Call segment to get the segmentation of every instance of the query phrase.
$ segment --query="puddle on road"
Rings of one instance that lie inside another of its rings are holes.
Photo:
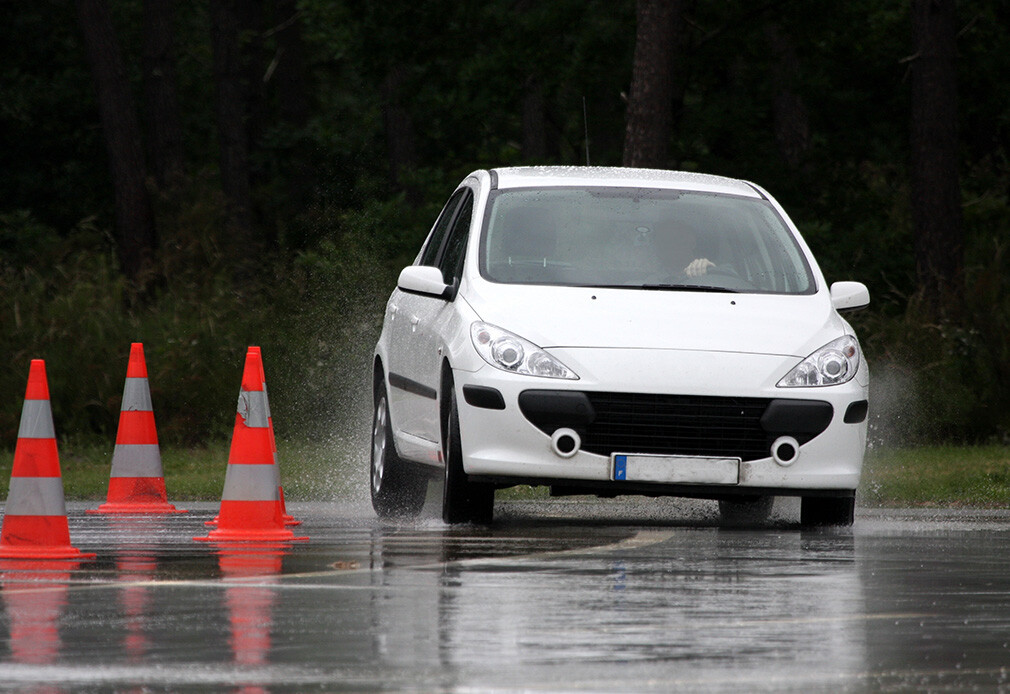
[[[288,691],[333,680],[333,656],[316,653],[320,636],[328,643],[353,629],[332,619],[326,608],[335,598],[317,593],[353,593],[353,598],[336,598],[342,606],[363,599],[366,612],[376,599],[366,593],[396,593],[402,586],[384,583],[389,576],[439,574],[446,565],[495,557],[505,559],[537,552],[561,551],[620,540],[630,533],[619,529],[602,536],[535,527],[491,532],[478,528],[450,528],[430,518],[408,525],[384,524],[372,517],[363,522],[359,511],[313,518],[306,526],[312,536],[310,543],[206,545],[192,541],[216,511],[216,505],[184,516],[92,516],[73,509],[69,517],[74,544],[99,553],[96,561],[7,561],[0,564],[0,590],[7,626],[0,670],[0,687],[35,691],[38,684],[53,692],[140,686],[213,688],[233,684],[280,685]],[[372,653],[384,637],[365,626],[367,650]],[[305,653],[306,649],[314,653],[289,663],[282,653]]]
[[[310,542],[275,546],[210,546],[192,541],[217,508],[198,509],[186,517],[136,519],[70,516],[74,545],[100,554],[95,562],[0,564],[0,596],[5,616],[0,653],[0,691],[242,691],[449,691],[503,688],[560,691],[666,690],[725,691],[746,688],[828,690],[904,681],[904,673],[919,674],[921,682],[993,683],[993,664],[1005,660],[1010,613],[1001,584],[1010,550],[1010,525],[1006,517],[943,520],[878,513],[860,517],[854,530],[802,532],[786,518],[759,528],[718,528],[711,508],[624,507],[634,522],[623,522],[620,505],[507,504],[494,528],[450,528],[431,518],[404,524],[384,524],[358,508],[318,505],[297,511]],[[975,674],[955,679],[943,674],[954,667]]]

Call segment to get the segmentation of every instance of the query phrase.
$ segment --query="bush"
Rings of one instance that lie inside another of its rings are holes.
[[[967,443],[1006,441],[1010,434],[1010,297],[1004,287],[1007,275],[1005,246],[997,245],[987,262],[968,269],[963,311],[959,319],[931,320],[923,311],[916,296],[907,299],[903,313],[892,310],[901,298],[893,297],[873,313],[855,318],[871,367],[871,438],[872,442],[905,445],[946,442]]]
[[[379,259],[368,227],[356,218],[319,219],[332,230],[316,249],[288,258],[281,253],[265,254],[255,279],[235,279],[226,263],[204,244],[166,245],[160,259],[165,281],[147,297],[135,297],[119,273],[107,238],[85,224],[62,241],[55,239],[47,256],[33,256],[30,266],[18,252],[5,252],[0,259],[0,290],[4,329],[0,334],[0,352],[11,367],[0,372],[0,389],[9,394],[0,404],[0,448],[14,448],[30,359],[46,360],[57,435],[85,443],[114,441],[131,341],[144,344],[160,441],[171,444],[195,444],[230,436],[246,347],[261,345],[279,435],[296,434],[322,436],[360,406],[369,375],[368,363],[382,317],[381,308],[393,274],[388,263]],[[45,234],[29,217],[8,218],[0,240]]]

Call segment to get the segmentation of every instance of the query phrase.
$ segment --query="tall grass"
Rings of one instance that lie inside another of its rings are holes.
[[[324,441],[282,440],[278,442],[278,457],[282,484],[286,500],[336,500],[365,501],[368,493],[368,459],[367,434],[363,436],[334,437]],[[162,468],[170,502],[201,500],[216,501],[221,499],[229,454],[229,445],[226,439],[204,446],[162,446]],[[105,499],[108,491],[113,444],[65,441],[58,446],[61,471],[65,498],[72,500],[86,500],[98,502]],[[0,451],[0,469],[7,473],[0,475],[0,498],[7,498],[13,451]]]
[[[1010,448],[1002,445],[979,446],[940,446],[888,449],[872,451],[866,460],[859,498],[860,506],[898,506],[1007,508],[1010,504]]]

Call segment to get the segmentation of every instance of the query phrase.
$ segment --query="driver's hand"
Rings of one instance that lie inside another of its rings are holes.
[[[716,267],[715,263],[705,258],[700,258],[692,261],[684,270],[685,274],[689,277],[698,277],[706,274],[709,267]]]

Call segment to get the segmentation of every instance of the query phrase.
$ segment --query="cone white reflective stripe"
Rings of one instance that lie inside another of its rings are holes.
[[[148,378],[127,377],[125,381],[121,410],[130,411],[153,411],[153,405],[150,393]]]
[[[11,477],[8,498],[4,508],[4,515],[9,516],[66,516],[66,510],[63,491],[62,481],[61,477]]]
[[[161,477],[161,460],[159,444],[116,444],[113,456],[111,473],[110,477],[125,477],[129,478],[144,477]]]
[[[267,403],[264,391],[252,391],[240,390],[237,413],[241,416],[246,427],[253,428],[269,428]]]
[[[55,439],[55,433],[51,409],[50,400],[31,400],[25,399],[17,438],[46,439]]]
[[[279,495],[276,480],[276,466],[256,464],[252,465],[236,464],[230,464],[227,469],[222,501],[279,501]]]

